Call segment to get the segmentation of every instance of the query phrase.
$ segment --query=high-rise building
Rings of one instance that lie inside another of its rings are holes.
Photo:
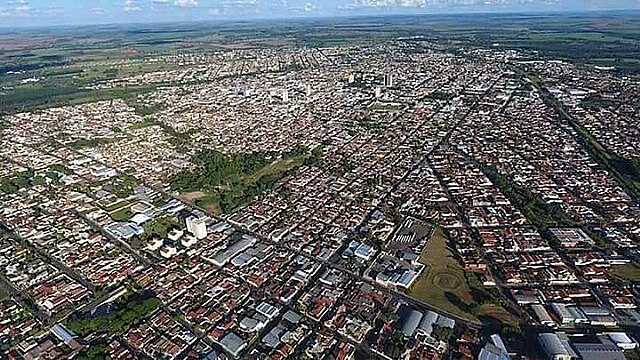
[[[387,87],[393,87],[393,75],[389,73],[388,73],[384,75],[384,86]]]
[[[306,84],[305,89],[306,96],[309,97],[312,95],[312,88],[310,84]]]
[[[348,81],[349,84],[353,84],[355,81],[355,75],[353,74],[349,74]]]
[[[289,99],[288,91],[286,88],[284,91],[283,89],[282,96],[282,100],[284,103],[288,103]]]
[[[378,86],[375,89],[375,97],[378,98],[382,97],[383,92],[382,91],[382,87]]]
[[[192,216],[188,218],[187,217],[186,222],[187,230],[192,234],[198,239],[204,239],[207,235],[207,229],[206,222],[205,218],[199,218]]]

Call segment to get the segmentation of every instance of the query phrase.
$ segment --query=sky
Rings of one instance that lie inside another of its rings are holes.
[[[640,10],[640,0],[0,0],[0,27],[42,26],[55,25],[124,23],[219,20],[234,19],[340,16],[376,14],[413,14],[426,13],[491,12],[501,11],[508,12],[531,11],[591,11],[621,9],[631,9]]]

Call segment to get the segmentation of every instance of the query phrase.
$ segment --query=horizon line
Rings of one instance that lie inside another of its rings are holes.
[[[494,9],[483,9],[476,11],[454,11],[430,11],[415,13],[398,12],[394,13],[383,13],[333,14],[323,14],[282,16],[232,17],[224,19],[181,20],[171,21],[142,21],[120,22],[115,21],[86,23],[51,24],[39,25],[30,24],[24,25],[0,25],[0,34],[16,33],[27,30],[76,28],[98,26],[98,27],[123,26],[163,25],[182,24],[221,24],[239,22],[269,22],[293,21],[340,19],[355,19],[394,17],[444,16],[486,15],[562,15],[573,14],[577,15],[584,14],[608,14],[624,12],[640,14],[640,8],[613,8],[596,10],[590,9],[557,10],[559,9],[519,10],[510,9],[506,11]]]

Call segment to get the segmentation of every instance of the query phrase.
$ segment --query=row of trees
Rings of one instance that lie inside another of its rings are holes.
[[[524,216],[535,226],[541,230],[546,230],[550,225],[557,226],[572,226],[576,224],[568,217],[560,207],[556,206],[551,206],[538,196],[533,194],[528,190],[518,185],[510,179],[503,175],[493,168],[485,167],[484,171],[487,176],[505,195],[516,207],[520,208]]]

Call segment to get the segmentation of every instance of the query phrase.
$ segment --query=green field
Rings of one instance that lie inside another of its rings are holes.
[[[622,265],[615,265],[611,266],[611,271],[614,275],[624,279],[635,281],[640,280],[640,267],[634,264],[626,264]]]
[[[467,274],[453,254],[447,243],[447,237],[439,226],[434,231],[419,260],[426,268],[421,276],[407,292],[409,296],[439,308],[469,319],[476,321],[480,320],[490,322],[510,325],[517,324],[517,319],[504,308],[499,302],[499,296],[490,290],[485,290],[480,284],[471,286],[466,276],[474,276],[471,274]]]
[[[129,202],[124,199],[119,199],[112,203],[107,203],[103,206],[103,204],[99,202],[99,206],[100,204],[104,209],[105,211],[110,212],[117,210],[121,208],[129,205]]]
[[[252,192],[245,193],[244,191],[238,191],[239,186],[241,190],[246,188],[251,189],[255,188],[260,179],[278,179],[287,172],[301,165],[306,158],[306,154],[291,158],[278,160],[254,172],[241,177],[237,185],[232,185],[229,187],[220,188],[213,192],[203,192],[195,200],[198,205],[216,214],[229,213],[238,208],[248,203],[257,195]],[[224,203],[220,203],[226,198],[231,198],[229,206]],[[271,180],[264,189],[267,190],[274,186]]]
[[[114,221],[127,221],[131,219],[134,215],[129,206],[124,206],[126,207],[121,208],[118,210],[111,213],[110,214],[110,215]]]
[[[427,267],[421,276],[408,291],[408,295],[447,311],[477,321],[477,317],[464,309],[465,305],[470,305],[473,301],[470,288],[465,277],[464,271],[447,245],[447,237],[439,226],[434,232],[423,252],[419,261]]]
[[[242,181],[246,183],[254,183],[264,176],[270,176],[285,172],[296,167],[301,165],[307,157],[306,155],[298,155],[291,158],[277,160],[262,168],[255,172],[244,177]]]

